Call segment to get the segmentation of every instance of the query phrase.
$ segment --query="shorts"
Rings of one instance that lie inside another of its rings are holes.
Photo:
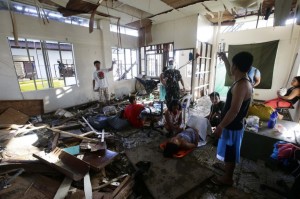
[[[109,100],[109,96],[108,89],[107,87],[105,88],[99,88],[99,101],[101,102],[105,102]]]
[[[225,162],[238,163],[240,162],[240,150],[243,136],[244,132],[244,128],[240,130],[229,130],[224,128],[222,132],[222,134],[220,138],[219,138],[217,150],[217,158],[220,160]]]

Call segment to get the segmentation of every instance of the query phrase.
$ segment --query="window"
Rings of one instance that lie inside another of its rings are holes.
[[[273,27],[274,25],[274,19],[275,18],[271,17],[267,20],[259,20],[257,24],[257,17],[251,17],[253,18],[249,18],[249,21],[245,21],[245,20],[238,22],[237,22],[232,26],[221,26],[221,31],[222,33],[239,31],[253,29],[269,27]],[[295,23],[296,19],[292,18],[290,18],[286,20],[285,24],[287,25]],[[257,27],[255,26],[257,25]]]
[[[39,90],[51,88],[55,88],[73,85],[77,84],[75,63],[73,57],[73,49],[72,44],[54,41],[50,41],[29,39],[24,39],[20,38],[17,45],[14,38],[9,37],[8,40],[11,49],[12,57],[18,79],[21,92]]]
[[[132,36],[138,37],[138,30],[133,29],[124,27],[120,27],[120,33],[123,34],[129,35]],[[117,25],[111,24],[110,25],[110,31],[113,32],[117,32],[118,30],[118,29]]]
[[[114,81],[118,81],[124,79],[131,79],[137,76],[138,71],[137,62],[137,51],[136,49],[132,49],[114,48],[113,46],[112,51],[112,58],[115,62],[116,60],[116,66],[115,66],[113,71]]]
[[[154,76],[156,77],[160,75],[164,66],[167,66],[169,59],[173,59],[173,43],[166,43],[164,44],[160,44],[147,46],[145,47],[141,47],[141,74],[148,76]]]

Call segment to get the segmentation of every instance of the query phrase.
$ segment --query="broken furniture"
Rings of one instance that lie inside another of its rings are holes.
[[[243,139],[241,147],[241,156],[248,159],[255,160],[255,161],[259,159],[263,160],[267,160],[270,156],[273,150],[274,145],[276,142],[281,140],[296,144],[300,144],[300,124],[295,122],[282,120],[277,120],[277,124],[283,126],[287,130],[281,133],[274,129],[269,129],[267,126],[267,122],[262,122],[262,126],[259,128],[258,133],[254,133],[246,129],[244,133]]]
[[[23,113],[29,116],[33,116],[40,115],[44,114],[44,107],[43,100],[0,100],[0,114],[8,108],[14,108],[14,109]]]
[[[25,171],[22,167],[21,169],[15,169],[1,173],[0,174],[0,190],[1,190],[8,187],[12,181],[16,179],[16,177],[23,173]],[[11,176],[8,176],[8,174],[13,173],[15,172],[15,174]]]
[[[107,149],[106,150],[102,150],[94,152],[85,153],[82,160],[90,164],[91,169],[96,170],[94,171],[99,171],[109,164],[117,157],[118,153]]]
[[[7,108],[0,116],[0,124],[26,124],[26,123],[29,119],[28,115],[25,114],[12,108]]]
[[[81,180],[89,170],[89,165],[85,162],[69,154],[58,148],[55,149],[55,150],[50,153],[47,154],[43,151],[37,154],[33,154],[33,156],[45,163],[56,169],[67,176],[76,181]]]
[[[151,80],[135,77],[136,78],[136,82],[135,86],[136,92],[139,94],[137,95],[149,94],[156,88],[159,82],[159,80],[149,79]],[[146,93],[142,92],[145,91],[146,91]]]
[[[147,107],[145,107],[145,109],[147,112],[147,114],[145,115],[147,118],[147,120],[150,120],[150,126],[144,126],[143,125],[142,130],[148,129],[148,130],[147,134],[149,138],[151,133],[154,131],[156,131],[163,135],[166,132],[162,131],[162,130],[164,126],[160,124],[161,125],[155,126],[155,124],[156,122],[162,120],[163,116],[163,110],[164,102],[162,101],[154,101],[153,104],[153,106]]]

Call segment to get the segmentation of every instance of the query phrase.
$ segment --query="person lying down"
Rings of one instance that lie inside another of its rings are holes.
[[[191,115],[188,120],[186,126],[186,128],[167,141],[161,144],[161,148],[163,149],[163,153],[165,157],[182,157],[191,152],[194,148],[205,145],[206,144],[207,134],[211,134],[211,127],[210,123],[208,119],[201,116]]]
[[[173,137],[168,141],[167,142],[163,152],[164,157],[173,157],[173,155],[177,153],[181,150],[187,150],[195,148],[198,146],[198,142],[200,141],[200,137],[198,132],[199,131],[195,129],[190,127],[187,127],[187,128]]]

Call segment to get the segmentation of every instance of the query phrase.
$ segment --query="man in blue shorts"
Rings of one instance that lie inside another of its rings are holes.
[[[253,56],[248,52],[241,52],[232,57],[232,63],[231,67],[225,53],[219,53],[219,55],[224,62],[224,63],[229,65],[231,69],[227,71],[230,77],[232,77],[234,81],[227,94],[227,98],[225,104],[221,117],[222,119],[219,125],[216,127],[215,134],[219,139],[217,150],[217,158],[220,160],[225,162],[225,173],[223,176],[217,177],[212,178],[212,182],[219,185],[233,185],[233,174],[235,167],[236,163],[239,163],[240,159],[240,151],[244,130],[244,119],[247,113],[250,104],[252,93],[252,84],[247,74],[253,62]]]

